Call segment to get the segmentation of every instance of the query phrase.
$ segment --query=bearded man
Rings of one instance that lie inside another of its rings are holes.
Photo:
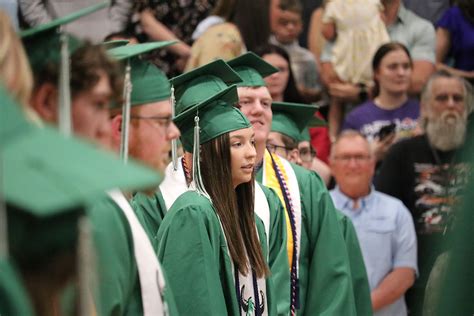
[[[460,191],[466,184],[469,174],[470,167],[460,160],[459,152],[465,141],[469,108],[468,100],[470,85],[463,79],[441,71],[432,75],[428,81],[422,93],[421,106],[421,118],[425,134],[399,142],[392,147],[382,165],[375,182],[377,190],[388,194],[400,199],[410,211],[413,217],[418,240],[419,277],[412,289],[407,295],[407,305],[411,311],[410,315],[421,315],[425,288],[428,277],[435,261],[439,254],[443,252],[442,245],[447,232],[453,228],[452,224],[455,214],[452,210]]]

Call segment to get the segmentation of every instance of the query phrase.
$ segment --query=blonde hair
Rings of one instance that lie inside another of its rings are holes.
[[[0,77],[11,93],[22,105],[26,105],[29,101],[33,86],[33,82],[32,73],[23,47],[11,24],[9,16],[0,9],[0,38],[2,39],[0,42]]]
[[[29,103],[33,87],[33,77],[24,48],[12,25],[9,17],[4,11],[0,10],[0,81],[4,84],[6,88],[13,97],[21,106],[27,118],[37,123],[40,121],[37,115],[29,108]]]

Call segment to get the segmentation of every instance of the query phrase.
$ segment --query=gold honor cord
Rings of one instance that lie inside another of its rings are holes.
[[[172,160],[173,170],[176,171],[177,171],[178,167],[177,162],[177,140],[175,139],[174,138],[171,142]],[[174,86],[171,86],[171,95],[170,99],[172,114],[173,119],[174,119],[176,115],[175,110],[175,104],[176,102],[174,92]]]
[[[129,132],[130,114],[132,85],[131,80],[131,72],[130,59],[128,59],[126,69],[124,83],[124,94],[123,92],[124,101],[122,109],[122,127],[120,152],[120,156],[125,165],[128,161],[128,152]]]
[[[71,116],[71,105],[70,82],[70,70],[69,47],[69,42],[67,34],[60,29],[61,57],[60,65],[59,88],[59,131],[65,136],[70,136],[72,131]]]

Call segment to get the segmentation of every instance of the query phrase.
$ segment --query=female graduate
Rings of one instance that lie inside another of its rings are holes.
[[[184,159],[183,165],[194,189],[181,195],[169,209],[158,231],[158,256],[168,276],[170,288],[174,291],[179,314],[186,315],[273,315],[274,311],[270,296],[270,288],[268,278],[269,271],[266,261],[267,249],[262,221],[256,221],[253,208],[254,183],[253,172],[256,155],[253,130],[250,123],[239,110],[232,106],[238,99],[236,87],[232,86],[223,91],[193,106],[176,117],[175,122],[182,132],[182,141],[185,152],[192,153],[192,159]],[[193,96],[188,96],[191,105]]]

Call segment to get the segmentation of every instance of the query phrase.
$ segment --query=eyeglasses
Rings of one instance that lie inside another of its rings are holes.
[[[367,155],[343,155],[341,156],[336,156],[335,159],[341,161],[341,162],[346,164],[350,162],[352,159],[357,163],[363,163],[369,160],[371,156]]]
[[[143,116],[133,115],[135,116],[130,116],[131,119],[134,119],[151,121],[157,126],[166,128],[167,130],[169,128],[172,122],[172,117],[171,115],[163,116]]]
[[[304,162],[311,162],[316,156],[316,152],[313,148],[312,146],[308,147],[304,147],[299,149],[299,153],[300,159]]]
[[[288,155],[288,152],[292,150],[294,148],[289,148],[284,146],[268,143],[267,142],[266,147],[271,153],[276,153],[278,149],[284,150],[286,155]]]

